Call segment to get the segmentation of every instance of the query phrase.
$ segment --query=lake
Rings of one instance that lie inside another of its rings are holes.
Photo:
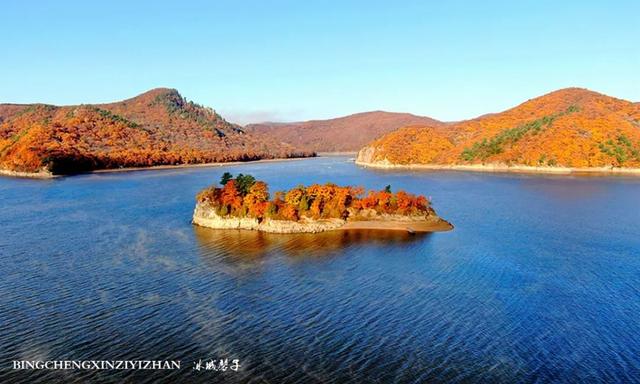
[[[92,174],[52,180],[0,179],[0,382],[120,382],[124,381],[312,383],[316,382],[409,383],[436,382],[638,382],[640,378],[640,179],[617,177],[580,177],[449,172],[382,171],[359,168],[347,157],[331,157],[271,163],[251,163],[221,167]],[[272,192],[302,184],[331,182],[381,189],[388,185],[430,197],[438,214],[456,225],[452,232],[421,235],[366,231],[284,235],[200,228],[190,225],[195,193],[205,186],[217,182],[224,171],[249,174],[268,182]],[[180,360],[182,369],[170,371],[23,371],[11,369],[11,360]],[[240,370],[219,372],[194,369],[196,362],[210,359],[239,359]]]

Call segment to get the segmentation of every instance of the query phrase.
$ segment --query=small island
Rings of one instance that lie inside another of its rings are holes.
[[[266,182],[256,180],[253,176],[240,174],[235,177],[227,172],[221,177],[220,186],[211,186],[198,193],[193,218],[193,224],[214,229],[240,229],[255,230],[273,233],[314,233],[335,230],[362,229],[399,230],[412,233],[446,231],[453,229],[451,224],[438,216],[426,197],[414,195],[401,190],[393,193],[390,185],[379,191],[365,191],[362,187],[340,186],[330,183],[324,185],[298,186],[287,191],[277,191],[271,200]]]

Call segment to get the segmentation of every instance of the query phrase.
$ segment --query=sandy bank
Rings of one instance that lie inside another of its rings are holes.
[[[60,176],[55,175],[47,171],[42,170],[37,172],[21,172],[8,170],[4,169],[0,169],[0,176],[5,176],[22,178],[43,179],[50,179],[55,178]]]
[[[62,175],[56,175],[46,171],[34,172],[18,172],[4,169],[0,169],[0,176],[22,177],[29,178],[48,179],[52,178],[70,176],[82,174],[101,173],[128,172],[154,170],[165,170],[187,168],[195,168],[218,167],[239,165],[253,163],[264,163],[290,161],[309,159],[302,157],[300,158],[289,158],[267,159],[243,161],[208,163],[191,164],[161,165],[145,167],[128,167],[108,169],[100,169],[76,174]]]
[[[216,229],[236,229],[255,230],[272,233],[314,233],[338,230],[357,230],[361,229],[374,230],[391,230],[404,231],[412,233],[419,232],[436,232],[453,230],[453,225],[435,215],[424,217],[389,215],[373,220],[351,220],[333,219],[319,220],[303,219],[297,222],[281,220],[265,220],[261,222],[254,218],[221,217],[208,205],[197,203],[194,212],[192,222],[196,225]]]
[[[460,171],[483,172],[527,173],[569,175],[598,175],[602,176],[613,175],[621,175],[640,176],[640,168],[599,167],[580,168],[564,167],[545,167],[518,165],[494,164],[451,165],[431,164],[394,164],[387,161],[367,162],[360,160],[356,160],[355,164],[365,167],[384,169],[434,170],[449,170]]]

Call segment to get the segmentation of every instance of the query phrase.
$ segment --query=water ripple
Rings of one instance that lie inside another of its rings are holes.
[[[143,382],[339,383],[508,382],[639,382],[640,373],[640,251],[640,207],[637,200],[638,180],[622,178],[589,179],[450,173],[380,172],[360,169],[340,158],[320,159],[274,165],[250,164],[225,168],[83,176],[49,182],[1,179],[0,248],[0,382]],[[251,173],[279,189],[303,183],[334,181],[379,188],[385,184],[432,195],[440,213],[457,225],[454,232],[422,236],[357,231],[304,235],[278,235],[239,231],[214,231],[189,225],[194,193],[226,171]],[[178,371],[12,371],[7,363],[16,359],[142,359],[181,359],[184,368]],[[211,358],[240,359],[241,372],[198,372],[191,369],[193,361]]]

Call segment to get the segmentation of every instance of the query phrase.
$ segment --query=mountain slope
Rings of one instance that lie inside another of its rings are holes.
[[[0,104],[0,168],[20,172],[37,172],[43,170],[63,174],[106,168],[251,160],[266,158],[300,156],[291,146],[245,133],[240,126],[227,122],[211,109],[187,101],[174,89],[158,88],[124,101],[109,104],[69,106],[60,107],[40,104],[26,105]]]
[[[0,104],[0,123],[5,120],[11,117],[28,107],[28,105],[20,104]]]
[[[411,165],[420,164],[443,165],[463,165],[496,164],[544,167],[560,167],[584,168],[591,167],[640,167],[640,105],[580,88],[569,88],[553,92],[526,102],[510,110],[448,125],[434,127],[416,126],[403,128],[375,140],[359,151],[358,163],[376,165]]]
[[[288,123],[271,123],[251,124],[244,127],[249,132],[256,133],[264,137],[270,137],[282,142],[286,142],[296,147],[307,151],[326,152],[337,152],[356,151],[375,138],[404,126],[417,124],[424,125],[442,125],[439,121],[426,117],[418,116],[406,113],[395,113],[379,111],[356,114],[333,119]]]

